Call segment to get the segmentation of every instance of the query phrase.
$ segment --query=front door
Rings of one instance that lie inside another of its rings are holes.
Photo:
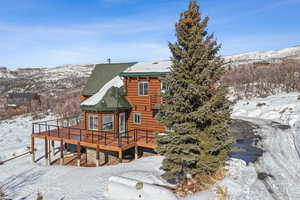
[[[119,133],[121,137],[127,136],[126,135],[126,114],[124,113],[120,113],[119,116]]]

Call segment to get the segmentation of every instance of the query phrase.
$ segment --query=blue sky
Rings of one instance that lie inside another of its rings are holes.
[[[174,24],[179,19],[179,14],[187,8],[189,0],[0,0],[0,66],[6,66],[12,68],[38,66],[54,66],[72,63],[86,63],[103,62],[110,57],[113,62],[126,61],[143,61],[167,59],[171,56],[167,46],[168,41],[173,42],[175,38]],[[216,35],[216,39],[223,45],[220,54],[225,55],[260,50],[270,50],[300,45],[300,0],[199,0],[203,15],[208,15],[210,19],[208,30]]]

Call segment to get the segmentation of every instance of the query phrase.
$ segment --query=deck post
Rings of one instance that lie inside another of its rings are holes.
[[[64,163],[64,143],[62,139],[60,142],[60,165],[63,165]]]
[[[99,148],[99,145],[97,145],[96,154],[96,167],[99,167],[100,165],[100,157],[99,150],[100,152]]]
[[[105,163],[108,163],[109,161],[109,156],[107,151],[104,152],[105,159]]]
[[[45,165],[49,165],[48,154],[48,141],[46,136],[45,138]]]
[[[118,109],[115,113],[115,122],[114,120],[115,124],[114,126],[115,128],[115,137],[119,138],[119,113]]]
[[[138,146],[136,144],[135,149],[135,160],[139,159],[138,158]]]
[[[119,162],[122,163],[123,161],[122,157],[123,159],[122,155],[122,151],[123,150],[119,151]]]
[[[31,147],[32,161],[34,164],[35,160],[35,139],[32,135],[31,140]]]
[[[77,145],[77,160],[76,158],[77,162],[77,166],[80,167],[81,157],[81,150],[80,141]]]
[[[53,140],[51,141],[52,149],[52,155],[54,158],[55,154],[55,141]]]
[[[48,155],[49,165],[51,165],[51,140],[48,140]]]

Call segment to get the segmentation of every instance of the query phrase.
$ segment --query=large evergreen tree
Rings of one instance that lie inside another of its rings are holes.
[[[182,181],[188,173],[195,178],[199,178],[203,175],[211,174],[221,167],[225,164],[225,159],[230,149],[232,142],[230,135],[230,104],[226,96],[228,90],[220,85],[219,81],[224,71],[222,58],[218,54],[220,47],[214,40],[212,35],[207,32],[208,17],[202,19],[196,0],[191,0],[188,10],[182,13],[179,21],[176,25],[176,30],[177,42],[169,45],[172,55],[172,60],[171,73],[165,78],[169,89],[163,96],[165,101],[158,115],[157,119],[168,127],[172,127],[173,131],[168,132],[167,134],[158,136],[158,147],[157,151],[165,157],[162,164],[162,168],[165,172],[162,176],[168,180]]]

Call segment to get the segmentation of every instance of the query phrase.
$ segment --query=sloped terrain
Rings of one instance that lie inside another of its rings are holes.
[[[243,64],[256,63],[277,63],[282,62],[287,59],[294,60],[300,60],[300,46],[295,46],[295,47],[280,49],[281,50],[267,51],[262,51],[252,52],[241,54],[237,54],[228,56],[224,56],[225,61],[230,63],[236,66],[239,65]]]
[[[5,68],[0,68],[0,93],[3,95],[9,92],[37,92],[41,94],[49,94],[64,91],[67,89],[82,89],[84,86],[94,67],[94,64],[89,64],[85,65],[67,65],[51,68],[22,68],[15,70],[9,70]]]
[[[287,199],[296,200],[300,199],[300,177],[300,156],[299,151],[300,143],[300,122],[296,120],[300,115],[297,109],[292,109],[300,106],[300,101],[296,98],[298,93],[275,95],[269,98],[240,101],[234,107],[233,117],[246,125],[238,136],[254,134],[261,139],[255,144],[264,151],[255,163],[247,163],[243,160],[235,158],[228,161],[228,176],[218,184],[227,189],[230,199],[237,200],[245,199],[250,200],[283,200]],[[108,166],[97,168],[81,168],[66,166],[44,166],[43,158],[35,164],[32,163],[29,155],[0,166],[0,185],[9,198],[16,199],[35,199],[37,192],[41,192],[45,199],[105,199],[104,195],[109,176],[121,176],[139,180],[152,184],[164,184],[159,176],[162,172],[159,167],[163,158],[158,156],[143,158],[135,161],[114,166]],[[0,156],[2,160],[23,152],[30,141],[31,125],[32,121],[30,117],[23,116],[0,122]],[[185,200],[199,200],[216,199],[216,188],[181,199]],[[36,143],[38,150],[38,159],[43,153],[43,141],[41,140]],[[265,108],[256,105],[261,102],[265,103]],[[124,197],[121,193],[119,200]],[[295,118],[290,118],[291,113]],[[258,110],[262,110],[264,114]]]

